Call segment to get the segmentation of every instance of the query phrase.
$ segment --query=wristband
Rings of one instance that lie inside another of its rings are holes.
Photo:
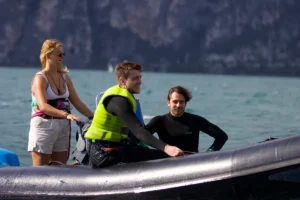
[[[67,116],[71,113],[65,112],[64,115],[65,118],[67,118]]]

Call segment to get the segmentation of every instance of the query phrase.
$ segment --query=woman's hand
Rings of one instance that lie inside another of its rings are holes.
[[[71,114],[69,114],[65,117],[70,120],[79,122],[83,123],[83,120],[75,115]]]

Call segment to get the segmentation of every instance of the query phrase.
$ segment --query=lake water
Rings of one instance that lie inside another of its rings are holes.
[[[236,148],[258,142],[264,140],[270,136],[277,137],[299,134],[300,109],[300,79],[294,78],[272,77],[240,76],[207,75],[197,74],[149,73],[143,72],[143,79],[142,92],[138,96],[140,100],[144,117],[146,124],[153,116],[168,113],[168,107],[166,103],[167,92],[172,86],[181,85],[190,89],[193,95],[193,99],[188,103],[186,111],[203,116],[204,117],[221,128],[228,134],[229,138],[223,149],[229,149]],[[30,88],[32,77],[40,69],[34,68],[20,68],[2,67],[0,70],[0,126],[2,130],[2,137],[0,141],[0,148],[5,148],[14,151],[19,157],[21,165],[31,165],[31,158],[30,154],[27,150],[28,134],[31,111],[31,97]],[[116,79],[114,73],[92,70],[74,70],[70,69],[70,76],[80,97],[91,109],[95,110],[95,96],[109,87],[116,84]],[[200,135],[200,141],[199,150],[203,151],[210,146],[213,141],[212,138],[203,133]],[[75,133],[76,127],[73,122],[72,151],[75,146]],[[73,110],[74,114],[78,114],[77,110]]]

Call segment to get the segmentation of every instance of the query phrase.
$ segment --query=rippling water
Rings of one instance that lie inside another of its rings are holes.
[[[299,134],[300,106],[300,80],[295,78],[229,76],[215,75],[186,74],[143,73],[143,81],[142,92],[138,96],[140,100],[146,124],[153,116],[168,113],[168,107],[166,103],[166,98],[169,88],[177,85],[181,85],[190,89],[193,94],[193,99],[189,103],[186,110],[195,114],[199,114],[220,127],[229,135],[229,141],[225,144],[224,149],[236,148],[263,140],[270,136],[278,137],[290,135]],[[30,155],[27,151],[27,145],[31,106],[30,86],[33,75],[39,69],[25,68],[0,68],[0,89],[1,93],[0,98],[0,126],[2,129],[2,137],[0,141],[0,147],[9,149],[18,154],[22,165],[31,165],[31,159]],[[77,91],[82,100],[92,109],[95,110],[95,96],[99,92],[117,83],[114,74],[109,72],[86,70],[71,70],[70,75]],[[202,151],[212,144],[212,139],[205,134],[201,134],[199,150]],[[74,149],[75,143],[74,133],[76,128],[73,123],[72,149]]]

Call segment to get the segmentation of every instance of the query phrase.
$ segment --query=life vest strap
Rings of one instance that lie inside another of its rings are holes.
[[[95,141],[100,140],[98,141],[112,142],[116,142],[118,143],[122,141],[127,140],[128,136],[127,134],[115,134],[111,132],[101,132],[101,136],[100,138],[95,140]],[[94,141],[92,140],[91,140],[92,142]]]

